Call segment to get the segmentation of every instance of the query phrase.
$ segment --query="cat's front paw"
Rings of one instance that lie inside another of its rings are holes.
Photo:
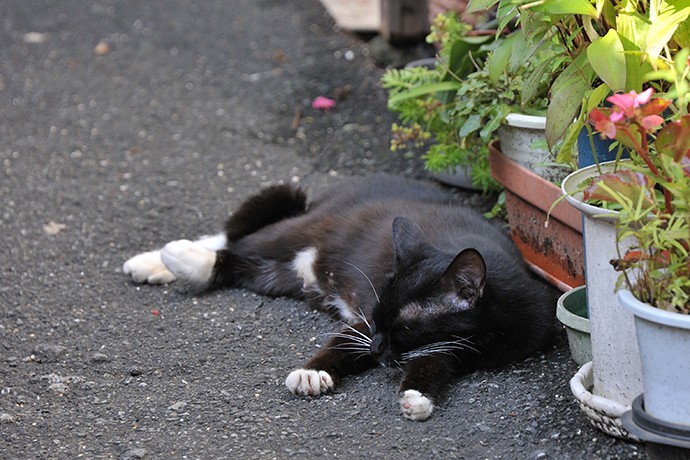
[[[160,251],[150,251],[135,256],[127,260],[123,265],[122,270],[125,274],[130,276],[135,283],[166,284],[176,280],[176,276],[169,271],[161,259]]]
[[[286,379],[285,383],[289,391],[295,395],[312,396],[317,396],[333,390],[335,386],[332,378],[327,372],[314,370],[298,369],[289,374]]]
[[[399,401],[403,416],[408,419],[418,421],[422,421],[428,419],[434,408],[432,401],[417,390],[406,390],[401,393]]]
[[[216,260],[216,252],[207,249],[198,243],[187,240],[179,240],[168,243],[161,251],[161,258],[166,267],[176,276],[183,280],[190,281],[195,283],[204,284],[210,281]]]

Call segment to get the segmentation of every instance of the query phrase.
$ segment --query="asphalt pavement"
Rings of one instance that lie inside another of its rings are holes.
[[[364,459],[644,459],[644,447],[609,437],[592,428],[571,397],[568,381],[578,367],[570,360],[564,338],[552,350],[499,370],[482,371],[458,380],[429,421],[415,424],[400,417],[396,396],[398,374],[382,369],[346,379],[334,394],[315,399],[294,397],[284,387],[285,376],[309,357],[339,325],[296,300],[264,298],[239,289],[199,294],[183,285],[136,286],[121,273],[121,264],[130,256],[174,240],[218,232],[231,209],[262,186],[288,180],[318,189],[348,176],[379,172],[426,178],[420,160],[388,151],[391,115],[386,110],[386,94],[377,84],[383,70],[372,58],[372,38],[340,31],[317,0],[158,1],[2,0],[0,12],[0,459],[302,459],[325,458]],[[459,191],[458,199],[483,210],[491,198]],[[337,100],[330,111],[312,109],[311,101],[319,95]]]

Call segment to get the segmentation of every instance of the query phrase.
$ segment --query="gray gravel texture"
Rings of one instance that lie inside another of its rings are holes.
[[[317,399],[293,397],[284,389],[283,378],[317,349],[338,324],[295,300],[264,298],[242,290],[200,293],[175,284],[166,287],[134,286],[119,270],[124,259],[140,251],[153,249],[170,240],[218,231],[229,211],[264,184],[293,180],[318,188],[343,177],[381,171],[412,176],[424,175],[418,161],[391,154],[387,148],[392,115],[386,112],[385,93],[377,86],[382,70],[372,62],[366,38],[339,31],[316,0],[159,1],[3,0],[0,4],[0,227],[0,459],[244,459],[301,458],[576,459],[644,458],[643,447],[616,440],[592,429],[573,401],[567,383],[576,370],[563,339],[553,350],[500,370],[479,372],[458,381],[431,419],[419,424],[400,417],[395,396],[398,375],[382,369],[345,380],[335,394]],[[317,94],[341,98],[330,112],[315,111],[309,103]],[[484,208],[490,200],[477,195],[459,194],[469,204]]]

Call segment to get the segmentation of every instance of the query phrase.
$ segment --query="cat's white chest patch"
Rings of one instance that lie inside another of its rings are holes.
[[[292,263],[292,266],[298,277],[304,282],[304,288],[311,287],[315,287],[317,284],[317,280],[314,269],[314,266],[317,255],[317,249],[313,247],[310,247],[297,253],[297,254]]]

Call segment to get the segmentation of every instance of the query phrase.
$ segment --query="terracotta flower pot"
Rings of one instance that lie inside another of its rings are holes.
[[[562,195],[559,187],[507,158],[500,152],[500,143],[494,142],[489,145],[491,171],[494,178],[505,187],[506,203],[511,231],[511,237],[526,261],[534,270],[564,292],[584,284],[584,262],[582,234],[582,222],[580,213],[563,202],[558,204],[548,217],[549,208]]]

